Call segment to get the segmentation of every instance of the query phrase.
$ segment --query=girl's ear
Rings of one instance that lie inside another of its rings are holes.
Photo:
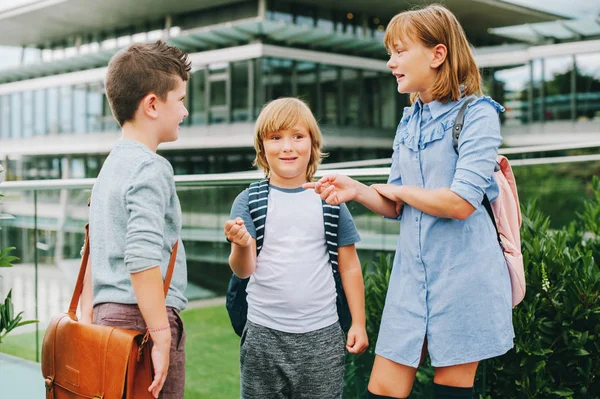
[[[431,68],[437,69],[440,65],[442,65],[445,60],[447,56],[447,50],[446,46],[442,44],[437,44],[432,50],[433,58],[430,64]]]

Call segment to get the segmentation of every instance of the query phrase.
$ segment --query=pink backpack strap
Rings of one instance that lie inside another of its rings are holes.
[[[500,170],[505,177],[510,187],[510,190],[514,198],[517,205],[517,210],[518,222],[519,228],[522,223],[520,205],[516,183],[513,171],[508,159],[504,156],[500,155],[497,158],[497,163],[500,167]]]

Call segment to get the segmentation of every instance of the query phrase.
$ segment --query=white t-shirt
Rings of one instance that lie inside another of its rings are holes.
[[[295,333],[305,333],[329,326],[338,321],[335,285],[326,243],[321,199],[313,190],[295,189],[283,189],[270,185],[263,246],[258,256],[256,270],[250,278],[247,289],[248,318],[251,322],[280,331]],[[353,244],[360,239],[347,208],[340,209],[340,226],[338,230],[338,246]],[[241,215],[250,233],[257,237],[247,207],[247,190],[237,198],[232,211],[232,217]]]

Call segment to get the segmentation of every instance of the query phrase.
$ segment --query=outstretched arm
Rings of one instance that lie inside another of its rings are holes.
[[[327,175],[316,182],[303,184],[304,188],[313,188],[318,195],[329,204],[336,205],[349,201],[354,200],[362,204],[371,210],[381,215],[391,218],[397,218],[400,212],[402,204],[391,200],[383,196],[372,188],[362,183],[343,175]]]

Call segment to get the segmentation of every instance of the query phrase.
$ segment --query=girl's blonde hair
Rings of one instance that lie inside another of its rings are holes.
[[[384,43],[389,52],[395,51],[394,40],[420,42],[427,48],[432,48],[439,44],[445,45],[447,49],[447,55],[445,60],[438,68],[439,72],[433,85],[432,91],[433,99],[443,102],[458,100],[462,95],[481,94],[481,77],[469,44],[463,29],[453,13],[441,5],[433,4],[424,8],[407,11],[395,15],[387,26],[384,39]],[[410,99],[413,104],[418,97],[419,93],[411,93]]]
[[[265,172],[265,177],[269,177],[270,169],[265,155],[264,144],[264,140],[267,134],[290,129],[299,122],[304,125],[310,134],[311,142],[311,154],[306,173],[307,180],[311,181],[323,157],[327,155],[322,152],[322,134],[316,120],[309,107],[300,99],[289,97],[274,100],[266,104],[261,111],[258,117],[255,125],[254,144],[256,155],[253,165],[261,168]]]

